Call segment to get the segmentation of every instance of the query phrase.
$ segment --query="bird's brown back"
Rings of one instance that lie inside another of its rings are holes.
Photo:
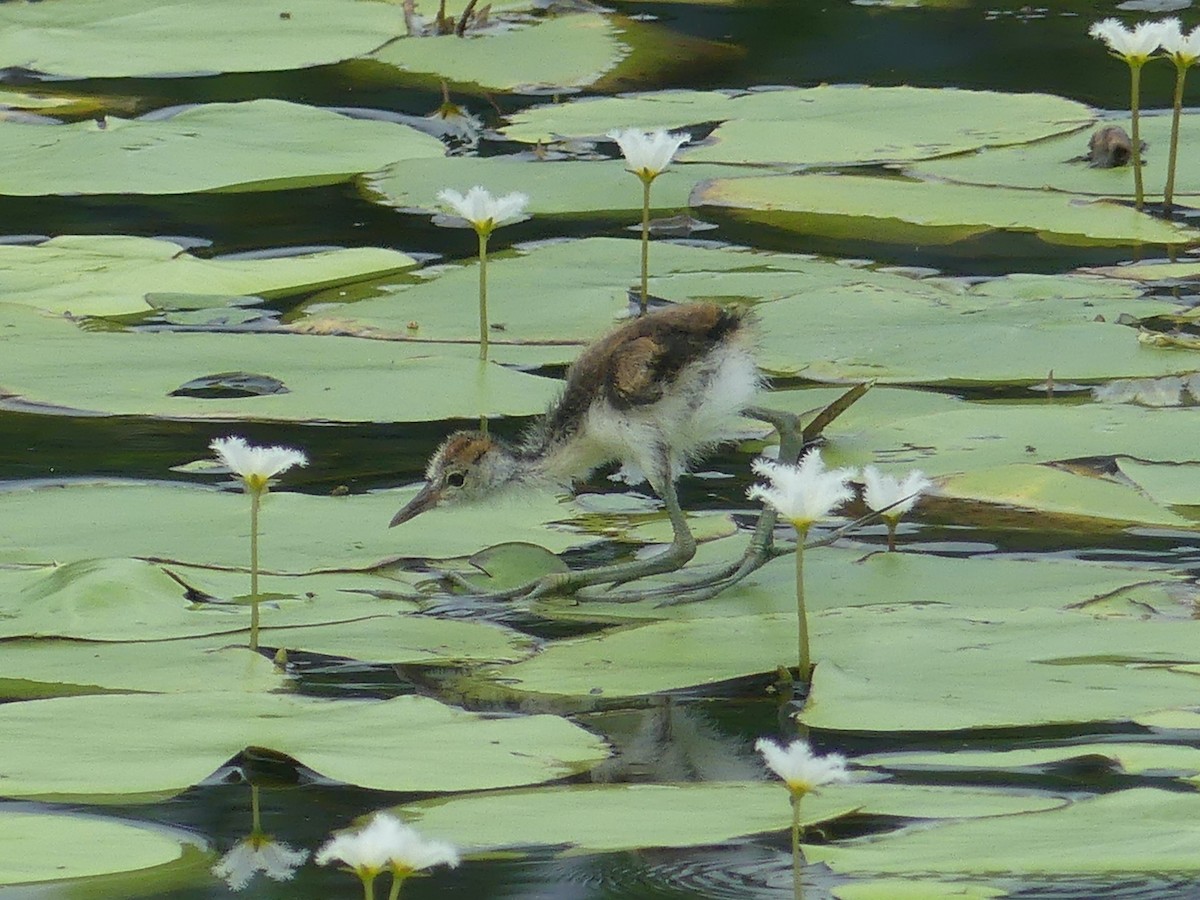
[[[668,390],[684,367],[710,352],[746,326],[745,313],[709,303],[693,303],[669,307],[629,321],[587,347],[569,369],[563,396],[544,425],[551,434],[572,433],[596,398],[602,398],[619,410],[655,403]]]

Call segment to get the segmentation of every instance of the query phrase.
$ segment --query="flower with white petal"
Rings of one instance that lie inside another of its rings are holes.
[[[458,866],[460,858],[457,849],[446,842],[424,838],[414,829],[388,813],[379,813],[361,830],[334,835],[314,856],[314,861],[321,866],[338,860],[368,882],[385,870],[390,870],[394,877],[402,879],[416,872],[439,865]]]
[[[239,891],[248,886],[259,871],[275,881],[280,882],[291,880],[294,876],[296,868],[303,864],[309,855],[308,850],[297,850],[285,843],[276,841],[263,834],[254,834],[239,842],[213,866],[212,873],[226,882],[231,890]]]
[[[818,450],[814,447],[806,453],[797,465],[787,465],[760,458],[752,463],[753,472],[771,481],[769,486],[753,485],[747,491],[748,498],[762,500],[773,507],[802,533],[815,522],[828,516],[838,507],[852,498],[854,494],[848,483],[856,474],[852,468],[827,470]]]
[[[209,446],[231,471],[241,477],[251,492],[260,493],[265,490],[270,479],[295,466],[307,466],[307,458],[304,453],[296,449],[279,446],[263,447],[250,445],[243,439],[237,436],[214,439]]]
[[[850,781],[850,775],[846,767],[847,759],[839,754],[820,756],[813,753],[807,742],[800,740],[793,741],[785,748],[768,739],[759,739],[754,746],[762,755],[768,767],[782,779],[793,795],[802,795],[813,792],[824,785]]]
[[[672,134],[662,129],[651,132],[631,129],[609,131],[606,135],[617,143],[628,164],[628,169],[646,182],[651,181],[670,164],[679,148],[691,138],[687,133]]]
[[[515,192],[496,198],[481,186],[477,185],[468,190],[465,195],[452,189],[442,189],[437,195],[437,199],[453,210],[455,214],[465,220],[482,236],[488,236],[495,228],[526,219],[525,211],[530,199],[524,193]]]
[[[863,469],[862,475],[864,483],[864,500],[869,508],[879,513],[884,519],[897,520],[912,509],[922,493],[926,492],[934,485],[920,470],[913,470],[902,480],[890,475],[883,474],[874,466],[868,466]]]
[[[1160,37],[1160,46],[1166,56],[1178,64],[1191,66],[1200,60],[1200,25],[1184,36],[1180,22],[1178,18],[1169,18],[1160,23],[1162,30]]]
[[[1165,22],[1141,22],[1132,30],[1126,28],[1117,18],[1108,18],[1094,23],[1089,29],[1089,35],[1103,41],[1115,55],[1133,63],[1144,63],[1158,50],[1168,30]]]

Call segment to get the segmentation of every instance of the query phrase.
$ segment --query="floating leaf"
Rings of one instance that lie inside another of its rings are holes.
[[[377,790],[415,792],[473,790],[535,783],[579,773],[606,755],[600,740],[564,719],[547,715],[487,718],[413,695],[385,701],[318,700],[306,697],[250,693],[195,693],[164,695],[106,695],[0,704],[0,726],[7,734],[4,763],[5,796],[59,800],[86,797],[90,802],[129,801],[172,795],[201,780],[245,747],[265,748],[291,757],[328,777]],[[88,740],[63,741],[63,722],[67,722]]]
[[[716,91],[663,91],[587,100],[537,107],[512,116],[504,133],[511,139],[529,142],[603,136],[609,129],[630,127],[675,129],[712,122],[720,123],[708,142],[683,149],[680,159],[690,162],[843,166],[929,158],[988,146],[1034,140],[1080,128],[1095,119],[1093,113],[1082,104],[1045,94],[1009,94],[941,88],[826,86],[811,88],[767,89],[734,94]]]
[[[144,883],[164,879],[167,866],[176,876],[190,869],[196,874],[197,862],[205,863],[208,854],[201,855],[188,846],[191,841],[160,827],[142,827],[119,821],[84,815],[7,809],[0,813],[0,885],[24,885],[28,891],[33,884],[137,871]]]
[[[511,91],[517,93],[585,87],[595,82],[620,62],[629,51],[619,36],[620,32],[607,15],[591,12],[559,15],[532,23],[477,33],[463,38],[453,35],[403,39],[392,42],[371,54],[371,58],[402,70],[495,90]]]
[[[951,823],[932,828],[907,830],[846,843],[807,846],[806,860],[829,865],[835,873],[938,874],[942,873],[1007,874],[1089,877],[1107,885],[1117,873],[1175,872],[1192,874],[1200,870],[1200,794],[1139,788],[1080,800],[1064,808],[1020,816],[1010,816]]]
[[[501,792],[407,804],[397,811],[407,820],[414,820],[420,828],[479,847],[510,847],[564,844],[585,852],[609,852],[647,847],[680,847],[724,843],[738,836],[788,828],[791,817],[786,791],[778,784],[756,781],[685,784],[583,785]],[[992,815],[1056,807],[1062,802],[1051,798],[968,790],[877,784],[832,786],[803,800],[800,821],[808,826],[859,811],[880,815],[967,816]]]
[[[852,238],[892,243],[943,245],[959,242],[993,231],[1028,232],[1054,245],[1093,246],[1136,243],[1185,244],[1200,240],[1200,232],[1143,214],[1125,206],[1060,194],[935,182],[917,183],[898,179],[860,176],[806,175],[802,176],[763,176],[720,180],[699,186],[692,196],[692,206],[726,208],[735,219],[781,229],[838,238]]]
[[[243,495],[193,487],[132,484],[90,484],[77,482],[66,488],[60,485],[0,492],[0,514],[14,537],[0,546],[0,562],[44,563],[52,559],[89,559],[96,556],[139,557],[244,570],[248,567],[249,499]],[[322,570],[371,569],[400,558],[447,557],[477,552],[500,534],[512,539],[525,539],[559,551],[591,542],[588,536],[547,525],[570,517],[572,509],[546,493],[534,492],[481,505],[428,512],[415,527],[387,528],[389,519],[414,492],[404,491],[340,497],[317,497],[279,490],[269,494],[263,508],[260,541],[261,564],[267,572],[299,574]],[[165,585],[167,576],[150,572],[144,577]]]
[[[272,99],[263,99],[237,103],[220,103],[189,107],[167,118],[122,119],[117,117],[50,126],[0,121],[0,195],[35,196],[50,194],[173,194],[226,190],[279,190],[342,183],[361,173],[379,169],[399,159],[442,156],[445,150],[441,142],[412,128],[387,122],[353,119],[335,112]],[[68,0],[55,0],[54,9]],[[1,14],[13,6],[0,5]],[[193,33],[186,40],[197,42]]]
[[[182,0],[109,0],[101,7],[86,0],[56,0],[48,7],[37,4],[7,4],[0,8],[0,68],[21,68],[62,78],[108,78],[211,74],[221,72],[256,72],[326,65],[369,52],[397,34],[403,28],[399,11],[388,5],[354,0],[288,0],[285,16],[277,6],[249,4],[236,0],[212,0],[199,5]]]
[[[193,291],[223,291],[231,295],[254,293],[270,298],[294,296],[336,285],[399,272],[416,266],[416,261],[405,254],[379,248],[359,248],[321,251],[271,259],[203,259],[189,253],[174,241],[122,236],[68,236],[57,237],[35,245],[0,245],[0,287],[7,303],[18,303],[50,311],[86,315],[109,316],[150,312],[167,302],[192,304],[184,308],[201,308]],[[180,300],[181,292],[193,299]]]
[[[1088,133],[1081,132],[1025,145],[986,149],[976,153],[918,163],[907,170],[916,176],[962,183],[1069,192],[1073,194],[1132,198],[1134,194],[1132,165],[1108,168],[1092,168],[1087,163]],[[1147,198],[1159,195],[1166,180],[1171,115],[1150,115],[1140,119],[1141,139],[1149,145],[1150,151],[1142,155],[1144,180]],[[1188,114],[1181,117],[1175,195],[1179,197],[1200,193],[1200,157],[1193,152],[1200,142],[1200,115]],[[1120,119],[1106,119],[1097,123],[1097,127],[1113,124],[1128,127],[1128,116]]]
[[[95,413],[187,419],[352,422],[408,422],[541,413],[560,391],[560,382],[479,361],[474,345],[444,346],[434,356],[422,345],[329,336],[268,334],[130,333],[83,331],[67,320],[50,318],[26,307],[0,305],[0,348],[6,363],[0,378],[0,392],[34,404]],[[250,364],[258,375],[278,379],[289,391],[265,396],[221,397],[173,396],[173,392],[194,379],[243,369]],[[65,368],[60,361],[69,358],[75,364]]]

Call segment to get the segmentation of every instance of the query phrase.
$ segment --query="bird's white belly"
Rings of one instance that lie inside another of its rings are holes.
[[[750,347],[735,344],[724,347],[682,370],[656,403],[619,410],[604,400],[596,400],[586,413],[579,439],[555,453],[548,467],[551,473],[567,477],[580,475],[614,459],[624,463],[623,475],[630,483],[667,478],[673,480],[686,469],[690,461],[735,434],[738,416],[754,399],[761,382]],[[669,454],[670,471],[664,471],[662,448]]]

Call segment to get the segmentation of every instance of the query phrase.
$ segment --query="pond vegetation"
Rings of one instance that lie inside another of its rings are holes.
[[[1085,2],[999,8],[970,0],[812,4],[747,0],[586,3],[341,0],[10,0],[0,13],[0,631],[0,898],[171,898],[372,896],[663,898],[1193,897],[1200,873],[1200,624],[1196,623],[1200,465],[1200,347],[1196,313],[1200,116],[1186,105],[1194,20],[1150,29],[1165,51],[1130,43],[1139,16]],[[617,323],[665,300],[751,310],[767,406],[804,424],[835,408],[806,464],[838,482],[822,507],[786,497],[789,472],[768,462],[779,435],[756,419],[678,485],[695,559],[616,590],[517,591],[568,570],[642,562],[681,534],[658,497],[603,470],[568,492],[520,491],[386,526],[418,494],[429,454],[464,426],[511,441],[558,397],[567,364]],[[705,600],[687,586],[740,565],[752,536],[783,551]],[[756,535],[764,500],[790,523]]]

